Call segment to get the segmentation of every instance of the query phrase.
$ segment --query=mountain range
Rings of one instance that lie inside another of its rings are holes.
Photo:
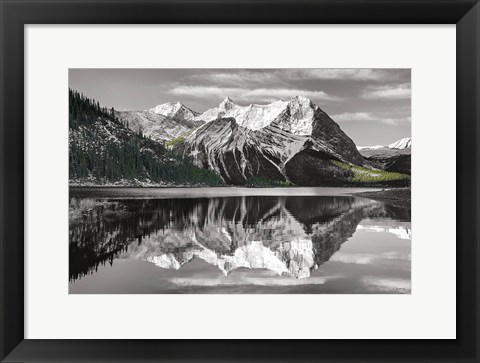
[[[196,167],[184,159],[173,154],[157,139],[139,131],[131,119],[120,121],[114,109],[108,110],[102,107],[96,102],[70,89],[69,96],[69,174],[70,184],[83,186],[90,185],[159,185],[197,184],[220,185],[224,184],[222,179],[210,171]],[[161,123],[158,127],[165,126],[170,119],[159,118]],[[152,131],[152,136],[157,135]]]
[[[245,107],[237,104],[227,96],[218,106],[201,113],[197,112],[178,102],[165,103],[143,111],[114,111],[113,120],[143,137],[163,145],[174,155],[199,169],[208,171],[220,177],[226,184],[235,185],[366,185],[406,185],[410,183],[404,164],[398,171],[395,165],[387,165],[386,160],[372,157],[371,150],[403,150],[405,155],[411,144],[411,139],[405,139],[385,147],[376,147],[357,148],[355,144],[326,112],[305,97],[296,96],[287,101],[276,101],[266,105],[251,104]]]
[[[358,147],[357,148],[364,158],[373,164],[387,171],[393,171],[407,174],[411,174],[411,150],[412,142],[411,138],[404,138],[383,147],[379,145],[374,146]]]
[[[196,166],[211,169],[229,184],[243,184],[253,178],[263,178],[278,182],[291,182],[299,184],[326,182],[326,174],[322,171],[336,166],[329,163],[332,159],[356,165],[364,165],[364,159],[357,150],[353,142],[328,115],[306,98],[295,97],[287,102],[279,101],[266,105],[237,106],[228,98],[223,101],[218,108],[212,109],[197,117],[198,120],[205,115],[212,118],[202,126],[192,132],[176,149]],[[299,175],[297,165],[307,162],[317,164],[318,168],[309,168]]]
[[[359,150],[375,150],[381,149],[402,150],[411,150],[412,140],[410,137],[406,137],[408,138],[403,138],[392,143],[388,145],[363,146],[357,146],[358,151]]]

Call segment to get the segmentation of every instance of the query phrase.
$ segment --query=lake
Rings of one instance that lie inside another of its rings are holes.
[[[350,195],[367,188],[224,188],[70,188],[69,209],[69,294],[82,294],[215,293],[294,293],[355,294],[388,293],[402,294],[411,292],[411,210],[403,206]]]

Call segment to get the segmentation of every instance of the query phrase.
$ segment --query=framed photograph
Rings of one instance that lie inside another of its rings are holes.
[[[69,69],[69,294],[76,294],[227,294],[326,294],[411,293],[411,200],[410,69],[89,69]],[[125,106],[105,107],[87,94],[96,94],[103,99],[126,99]],[[167,101],[173,97],[181,99],[149,107],[148,103],[160,99]],[[372,112],[355,112],[367,108]],[[326,109],[335,113],[330,117]]]
[[[477,1],[345,1],[256,2],[84,1],[26,2],[2,0],[1,85],[1,309],[0,360],[7,362],[81,361],[370,362],[480,362],[478,329],[479,151],[480,6]]]

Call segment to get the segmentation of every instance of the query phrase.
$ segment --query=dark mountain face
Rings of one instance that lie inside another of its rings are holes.
[[[391,172],[397,172],[410,175],[411,173],[411,155],[402,154],[402,155],[395,156],[388,159],[384,166],[384,170]]]
[[[386,147],[374,149],[363,149],[359,151],[371,165],[385,171],[394,172],[411,175],[411,149],[410,147],[403,149],[394,149]]]
[[[296,154],[293,158],[289,160],[285,166],[285,169],[289,179],[293,184],[304,186],[316,186],[320,185],[327,186],[336,186],[346,184],[348,184],[348,180],[353,177],[353,171],[346,169],[342,169],[331,162],[331,157],[329,154],[309,149],[305,149]]]
[[[340,157],[338,159],[357,165],[365,164],[363,158],[357,149],[355,144],[341,129],[338,124],[333,121],[324,111],[317,109],[315,112],[315,117],[313,121],[312,138],[315,140],[321,141],[327,144],[331,150],[335,150]]]

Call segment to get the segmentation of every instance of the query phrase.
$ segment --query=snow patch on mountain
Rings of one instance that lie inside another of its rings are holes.
[[[408,137],[399,140],[391,144],[387,145],[383,145],[365,146],[357,146],[358,151],[359,150],[372,150],[386,148],[402,150],[404,149],[411,148],[412,140],[410,137]]]
[[[374,146],[357,146],[358,151],[359,150],[366,149],[378,149],[386,147],[383,145],[376,145]]]
[[[411,145],[412,141],[410,137],[408,137],[399,140],[387,146],[390,148],[393,149],[402,149],[411,148]]]
[[[146,111],[157,114],[162,115],[166,117],[173,118],[180,118],[184,120],[190,121],[194,120],[198,113],[190,109],[179,102],[170,102],[168,103],[161,104],[147,110]]]
[[[310,135],[312,131],[312,125],[314,113],[317,108],[308,98],[297,96],[288,101],[276,101],[266,105],[252,104],[245,106],[241,106],[236,104],[227,96],[219,106],[208,110],[194,118],[198,121],[210,122],[220,118],[234,118],[239,126],[252,130],[258,130],[273,124],[285,130],[297,135]]]

